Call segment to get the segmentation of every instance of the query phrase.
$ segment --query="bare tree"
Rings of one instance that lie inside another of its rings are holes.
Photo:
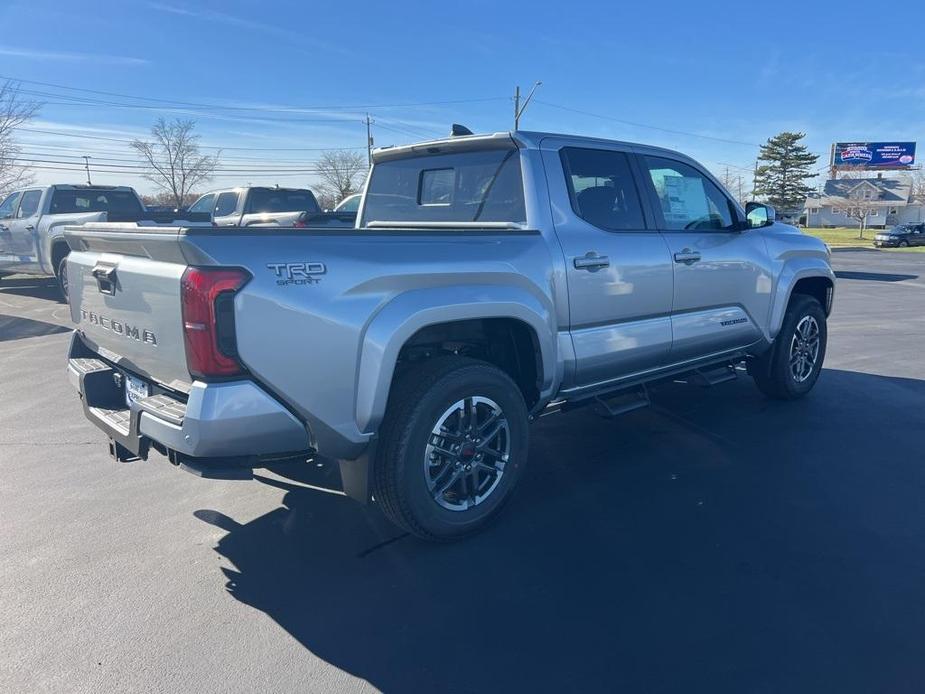
[[[174,193],[167,191],[162,191],[152,195],[142,195],[141,198],[143,203],[148,206],[153,205],[171,206],[175,208],[175,202]],[[184,197],[182,207],[187,207],[192,204],[200,197],[201,193],[189,192]]]
[[[911,186],[910,195],[910,202],[919,203],[925,203],[925,171],[917,170],[912,173],[910,179]]]
[[[867,227],[867,222],[869,217],[882,207],[877,205],[867,204],[857,201],[847,201],[843,204],[839,204],[833,205],[833,208],[841,212],[850,219],[857,220],[859,224],[859,230],[858,239],[864,239],[864,232]]]
[[[151,141],[135,140],[130,145],[138,154],[147,170],[142,176],[162,191],[170,194],[174,207],[181,207],[196,186],[211,179],[219,163],[221,151],[212,156],[201,154],[199,148],[199,136],[194,134],[195,121],[176,119],[169,122],[160,117],[151,129]]]
[[[19,84],[8,80],[0,86],[0,195],[4,195],[11,189],[28,185],[34,180],[29,168],[18,163],[21,150],[14,137],[15,129],[27,123],[37,115],[43,103],[24,99],[21,94]]]
[[[359,153],[348,150],[330,150],[322,153],[316,165],[318,178],[322,181],[318,187],[322,199],[332,199],[335,205],[348,196],[359,191],[368,169],[365,157]]]

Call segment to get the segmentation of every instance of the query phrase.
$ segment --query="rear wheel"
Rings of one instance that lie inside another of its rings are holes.
[[[492,520],[508,500],[525,467],[528,441],[528,412],[519,389],[507,374],[490,364],[463,357],[443,357],[407,367],[393,385],[374,468],[373,494],[387,516],[399,526],[422,539],[451,540],[475,533]]]
[[[899,244],[899,247],[908,247],[909,245],[908,241],[906,240],[900,240]]]

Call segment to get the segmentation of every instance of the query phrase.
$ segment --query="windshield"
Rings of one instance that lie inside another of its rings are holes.
[[[143,209],[135,194],[129,191],[122,191],[86,188],[80,189],[56,189],[53,195],[49,211],[52,214],[61,214],[95,212],[107,212],[117,215],[139,215],[143,213]]]
[[[320,208],[312,192],[308,190],[290,190],[256,189],[251,191],[248,201],[248,213],[298,212],[319,212]]]
[[[431,222],[503,222],[524,223],[526,219],[523,185],[518,149],[514,148],[464,152],[406,158],[380,163],[374,167],[364,202],[364,224],[377,221],[424,223]]]
[[[356,194],[346,198],[334,208],[336,212],[356,212],[358,211],[362,195]]]

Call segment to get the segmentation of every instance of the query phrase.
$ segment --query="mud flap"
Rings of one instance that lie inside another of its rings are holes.
[[[377,446],[377,441],[374,437],[367,446],[363,454],[355,460],[338,460],[343,490],[346,496],[365,505],[371,500],[371,494],[370,479]]]

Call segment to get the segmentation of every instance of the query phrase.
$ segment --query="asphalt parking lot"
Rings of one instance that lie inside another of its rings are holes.
[[[529,474],[501,520],[488,532],[459,545],[433,546],[399,534],[373,510],[312,488],[331,476],[328,464],[287,465],[245,482],[205,481],[177,470],[156,456],[146,463],[111,463],[102,434],[85,421],[64,373],[68,315],[49,281],[26,278],[0,280],[0,690],[9,692],[192,691],[499,691],[920,692],[925,667],[925,254],[836,252],[838,283],[825,369],[814,392],[802,402],[784,404],[765,400],[747,378],[706,390],[675,384],[657,390],[653,408],[608,421],[583,411],[545,418],[533,428]]]

